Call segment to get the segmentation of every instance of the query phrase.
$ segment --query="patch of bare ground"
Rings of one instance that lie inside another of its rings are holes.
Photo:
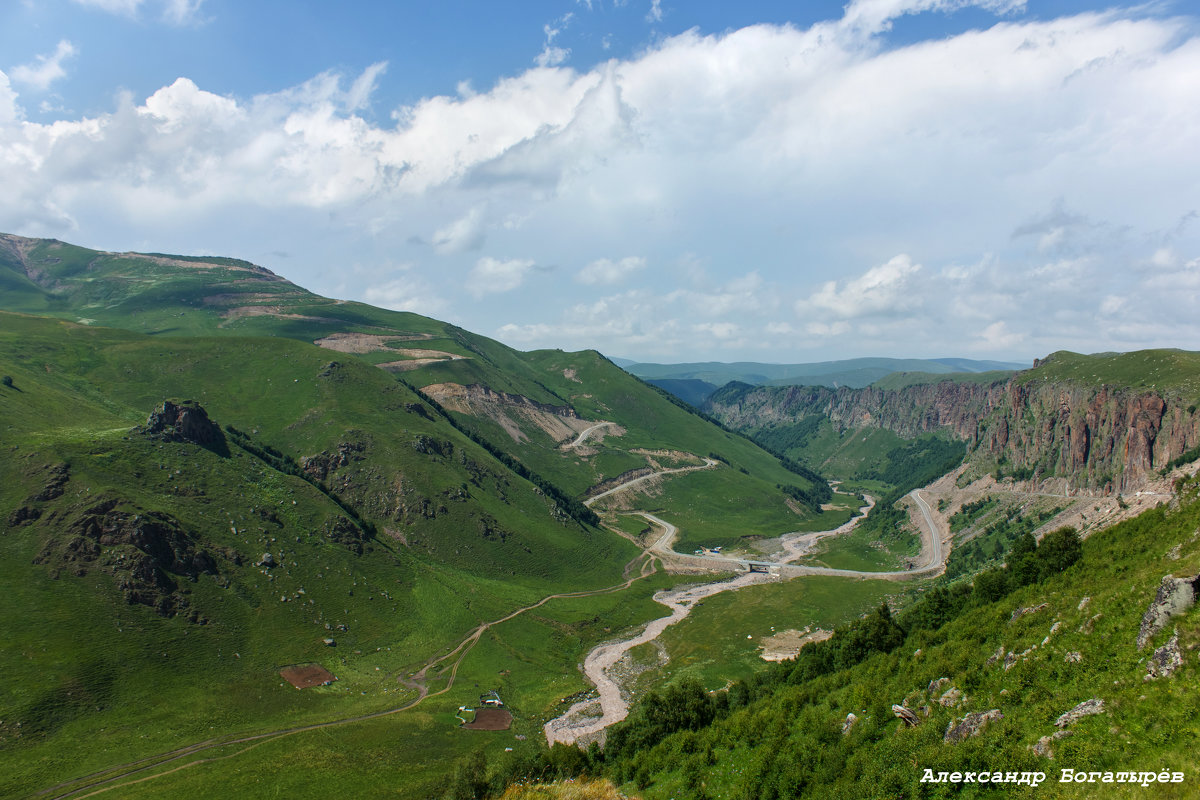
[[[806,516],[807,510],[791,497],[785,497],[784,503],[790,511],[800,516]],[[822,506],[822,510],[830,510],[830,508],[826,508],[826,504]]]
[[[432,339],[430,334],[392,334],[384,335],[353,332],[339,332],[314,341],[316,345],[323,348],[351,354],[363,354],[371,352],[390,351],[400,349],[386,343],[398,341],[416,341]],[[423,352],[440,354],[441,351],[429,351],[405,350],[418,354]]]
[[[281,319],[290,319],[304,321],[333,323],[338,321],[329,318],[289,313],[287,307],[278,305],[255,305],[249,306],[230,307],[219,314],[226,321],[223,325],[241,318],[260,316],[269,316]]]
[[[443,383],[426,386],[423,391],[448,410],[490,420],[499,425],[517,444],[528,439],[527,430],[538,429],[556,442],[563,442],[574,438],[590,428],[597,426],[597,421],[580,419],[571,407],[540,403],[524,396],[494,391],[484,386]]]
[[[291,665],[280,669],[280,675],[297,689],[302,689],[325,685],[333,682],[338,679],[320,664],[309,664]]]
[[[766,661],[771,662],[787,660],[795,657],[805,645],[814,642],[824,641],[832,636],[834,632],[827,630],[806,628],[802,631],[796,630],[788,630],[779,632],[771,636],[760,638],[760,645],[762,649],[761,658]]]
[[[662,494],[665,477],[660,474],[655,474],[651,471],[646,473],[647,477],[633,485],[607,495],[602,500],[605,511],[610,512],[623,512],[635,510],[638,506],[644,504],[644,499],[657,497]]]
[[[234,305],[249,303],[247,302],[262,304],[279,299],[279,295],[267,292],[247,292],[243,293],[232,292],[210,295],[201,299],[205,305],[213,306]]]
[[[505,708],[480,708],[475,710],[475,716],[472,722],[461,725],[462,728],[470,730],[497,731],[508,730],[511,726],[514,716]]]
[[[631,453],[644,456],[652,467],[656,469],[672,468],[682,466],[699,466],[705,463],[703,458],[694,454],[683,451],[664,449],[652,450],[641,448],[630,449]]]
[[[250,265],[246,265],[210,262],[200,260],[178,259],[163,256],[129,252],[113,254],[122,258],[144,260],[158,265],[201,270],[209,270],[218,269],[242,272],[248,272],[281,281],[285,280],[264,268]]]

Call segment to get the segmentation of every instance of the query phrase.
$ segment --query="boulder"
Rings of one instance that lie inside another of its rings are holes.
[[[1137,648],[1143,650],[1154,635],[1164,628],[1170,618],[1182,614],[1195,604],[1197,591],[1200,587],[1200,575],[1178,578],[1168,574],[1162,579],[1154,600],[1144,614],[1137,637]]]
[[[1061,715],[1055,722],[1056,727],[1063,728],[1086,716],[1105,713],[1105,702],[1101,699],[1093,698],[1079,704],[1069,711]]]
[[[915,727],[920,721],[919,717],[912,711],[904,706],[897,704],[893,704],[891,708],[896,717],[900,719],[908,727]]]
[[[997,708],[986,712],[979,712],[968,714],[961,720],[957,722],[952,721],[944,735],[944,743],[955,743],[978,735],[989,721],[1003,719],[1003,715]]]
[[[274,557],[270,552],[265,552],[255,566],[260,566],[268,568],[276,567],[277,563]]]
[[[1170,676],[1184,663],[1178,643],[1178,632],[1176,631],[1165,645],[1155,650],[1150,659],[1146,678],[1151,679]]]
[[[1010,623],[1026,615],[1036,613],[1048,608],[1048,603],[1042,603],[1037,606],[1017,608],[1012,614],[1010,618]]]
[[[1030,747],[1034,754],[1044,758],[1053,759],[1053,751],[1051,747],[1052,743],[1068,736],[1072,735],[1072,731],[1064,729],[1054,732],[1053,734],[1041,737],[1038,742]]]
[[[961,691],[954,687],[952,687],[942,694],[938,701],[941,706],[946,707],[951,707],[959,705],[963,699],[963,695]]]
[[[848,713],[842,726],[841,731],[843,736],[848,734],[858,720],[858,718],[853,712]]]

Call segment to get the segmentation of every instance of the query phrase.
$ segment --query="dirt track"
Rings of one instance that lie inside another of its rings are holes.
[[[926,522],[922,535],[925,565],[913,570],[882,572],[870,572],[799,566],[788,563],[803,556],[822,538],[849,533],[875,505],[869,496],[861,514],[834,530],[802,534],[788,534],[781,538],[782,560],[761,563],[773,569],[773,573],[745,572],[730,580],[656,594],[653,599],[671,610],[669,615],[652,621],[639,633],[621,641],[603,644],[593,649],[586,658],[583,667],[584,673],[596,687],[600,700],[584,700],[573,705],[565,714],[546,723],[544,731],[548,743],[573,744],[586,737],[590,737],[627,716],[629,707],[617,682],[607,672],[631,649],[655,639],[667,628],[684,619],[702,598],[751,585],[804,575],[823,575],[892,580],[925,577],[940,573],[945,567],[942,545],[943,526],[935,523],[931,510],[917,490],[911,493]],[[634,512],[664,530],[645,551],[662,559],[665,567],[674,564],[693,566],[697,563],[719,569],[745,569],[746,560],[717,556],[684,556],[672,550],[678,531],[676,526],[648,512]],[[716,462],[706,458],[706,466],[663,471],[637,478],[589,499],[588,503],[668,472],[678,473],[715,466]],[[600,717],[588,714],[599,703]]]

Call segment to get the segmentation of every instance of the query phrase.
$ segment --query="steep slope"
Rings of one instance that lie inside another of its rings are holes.
[[[0,743],[7,765],[0,796],[22,796],[63,779],[231,732],[252,732],[391,708],[418,693],[398,681],[437,653],[449,651],[477,626],[550,594],[616,584],[637,550],[622,539],[572,519],[557,502],[451,426],[432,408],[387,373],[353,359],[332,360],[323,349],[287,339],[158,337],[0,312],[0,453],[0,551],[0,634],[6,642],[0,664],[8,678],[0,692]],[[334,687],[298,693],[279,679],[282,666],[321,663],[339,678]],[[546,678],[546,666],[532,663],[513,678],[523,683]]]
[[[823,482],[813,475],[790,472],[774,457],[739,436],[729,434],[620,369],[597,353],[519,352],[487,338],[430,318],[319,297],[249,262],[229,258],[98,252],[60,242],[0,234],[0,274],[24,290],[0,296],[0,306],[13,310],[53,314],[79,323],[107,325],[160,336],[282,337],[315,344],[330,352],[331,360],[362,360],[397,376],[401,382],[422,389],[428,400],[444,405],[461,428],[496,451],[510,454],[540,476],[554,474],[554,482],[575,495],[626,472],[647,467],[647,451],[686,450],[703,456],[716,451],[737,475],[730,480],[744,485],[740,498],[775,507],[776,534],[820,512],[816,505],[790,507],[777,486],[790,485],[823,494]],[[580,433],[604,422],[586,441],[570,446]],[[744,504],[730,503],[733,514]]]

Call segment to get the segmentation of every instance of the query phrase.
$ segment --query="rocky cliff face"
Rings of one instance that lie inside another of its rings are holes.
[[[1111,491],[1128,491],[1139,487],[1153,471],[1200,444],[1200,418],[1195,405],[1171,394],[1107,386],[1085,386],[1073,383],[1030,380],[1028,372],[1004,382],[987,385],[947,382],[886,390],[872,387],[834,390],[818,387],[745,387],[720,391],[711,398],[705,409],[731,427],[742,429],[791,424],[814,414],[828,418],[839,431],[864,427],[882,427],[908,439],[929,432],[945,432],[966,441],[974,458],[1004,462],[1006,469],[1028,472],[1032,478],[1065,477],[1075,486]]]
[[[1105,386],[1091,387],[1060,383],[1013,382],[1003,386],[1003,402],[980,422],[972,449],[1005,459],[1016,466],[1035,470],[1035,476],[1068,476],[1078,485],[1124,492],[1141,486],[1152,472],[1200,443],[1200,420],[1195,406],[1168,394]]]
[[[945,382],[909,387],[899,390],[885,390],[872,387],[857,389],[845,387],[834,389],[813,386],[751,387],[740,393],[722,390],[712,396],[704,408],[728,426],[738,429],[795,423],[804,417],[815,414],[828,418],[839,431],[863,427],[878,427],[890,430],[905,438],[936,431],[951,431],[958,439],[974,439],[978,419],[995,407],[1002,396],[1003,384],[983,385]]]

